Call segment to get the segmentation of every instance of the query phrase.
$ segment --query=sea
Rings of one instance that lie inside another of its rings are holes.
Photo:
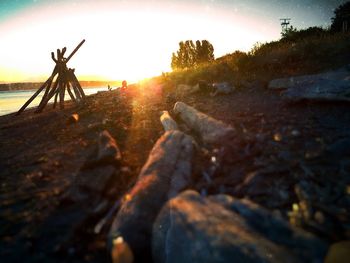
[[[0,91],[0,116],[15,112],[19,110],[22,106],[37,90],[16,90],[14,91]],[[84,87],[84,91],[85,95],[89,95],[97,93],[99,91],[107,91],[107,87],[105,86],[103,87]],[[38,106],[44,93],[45,92],[41,92],[31,103],[26,109],[33,107]],[[65,96],[65,100],[70,100],[70,95],[66,92]],[[49,102],[53,102],[52,98]]]

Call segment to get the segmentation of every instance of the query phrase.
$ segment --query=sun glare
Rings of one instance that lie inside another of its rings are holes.
[[[249,31],[240,27],[242,20],[238,15],[230,16],[224,12],[220,13],[211,13],[206,10],[195,10],[190,5],[182,6],[175,6],[171,9],[160,6],[152,8],[140,3],[137,9],[134,4],[108,2],[98,3],[87,1],[86,5],[58,4],[28,10],[0,26],[0,32],[5,32],[5,36],[2,40],[0,55],[0,81],[26,81],[35,79],[44,80],[51,72],[53,65],[50,56],[50,52],[67,45],[67,55],[83,38],[87,41],[67,65],[76,69],[76,73],[79,79],[83,80],[100,79],[117,80],[126,79],[133,81],[157,75],[170,70],[171,53],[177,50],[179,41],[189,39],[207,39],[214,44],[216,56],[232,52],[236,49],[247,50],[253,43],[262,38],[261,33]],[[16,74],[9,74],[10,68],[16,68]],[[235,47],[231,42],[237,39]]]

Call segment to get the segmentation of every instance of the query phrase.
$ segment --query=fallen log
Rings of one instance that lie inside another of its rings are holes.
[[[176,102],[174,108],[174,112],[179,115],[181,119],[185,122],[187,126],[199,134],[204,142],[209,143],[213,143],[217,142],[221,139],[234,132],[234,128],[230,126],[203,113],[198,111],[194,108],[189,106],[182,102]]]
[[[149,262],[151,259],[151,241],[152,225],[157,215],[161,208],[169,199],[188,186],[191,180],[191,163],[194,145],[191,137],[179,131],[168,131],[157,141],[139,175],[136,183],[129,193],[125,195],[121,208],[115,218],[110,231],[109,240],[111,245],[110,250],[111,255],[115,258],[117,249],[114,244],[116,240],[122,238],[130,247],[135,257],[135,262]]]
[[[177,123],[173,120],[171,116],[170,116],[168,111],[163,111],[161,115],[160,120],[162,124],[165,131],[178,130],[178,128]]]

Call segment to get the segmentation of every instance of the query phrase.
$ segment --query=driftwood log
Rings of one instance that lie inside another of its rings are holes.
[[[177,124],[170,115],[168,111],[163,111],[161,115],[160,120],[162,124],[165,131],[178,130],[178,126]]]
[[[143,167],[138,177],[136,184],[124,198],[121,208],[115,218],[110,231],[109,239],[111,246],[111,253],[114,259],[119,256],[116,253],[117,247],[115,247],[116,241],[123,239],[131,249],[135,258],[136,262],[147,262],[151,260],[151,239],[152,225],[161,208],[169,199],[188,186],[191,180],[191,164],[194,146],[192,138],[179,131],[168,131],[157,141],[149,155],[147,162]]]
[[[200,135],[203,141],[207,143],[214,143],[219,141],[226,136],[234,132],[234,128],[230,126],[203,113],[198,111],[194,108],[189,106],[182,102],[177,102],[174,107],[174,112],[179,115],[181,119],[185,122],[186,125]]]

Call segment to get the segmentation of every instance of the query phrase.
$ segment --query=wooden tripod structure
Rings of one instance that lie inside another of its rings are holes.
[[[68,93],[73,101],[78,104],[85,102],[85,95],[83,90],[79,82],[74,73],[74,69],[67,68],[67,63],[83,44],[86,40],[82,40],[79,44],[67,58],[63,57],[66,51],[66,46],[62,49],[57,49],[57,60],[55,57],[54,52],[51,52],[51,56],[52,60],[56,63],[55,67],[50,77],[46,81],[33,95],[19,110],[16,115],[18,115],[25,110],[25,109],[45,88],[45,92],[42,98],[40,103],[35,112],[38,113],[42,112],[45,107],[50,100],[50,99],[54,97],[54,102],[53,107],[56,108],[57,100],[59,96],[60,109],[64,109],[64,104],[65,90],[67,89]],[[57,74],[55,82],[54,81]]]

